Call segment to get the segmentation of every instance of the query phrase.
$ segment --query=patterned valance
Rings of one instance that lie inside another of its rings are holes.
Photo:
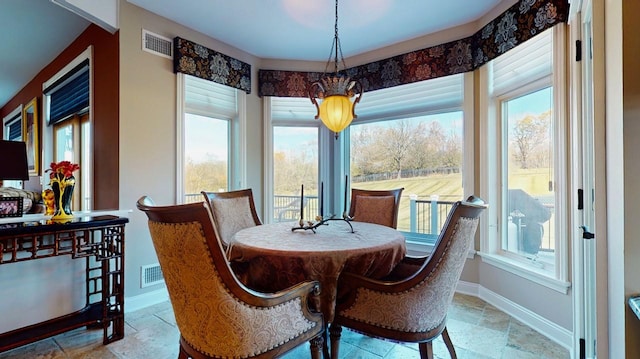
[[[248,94],[251,92],[251,65],[213,50],[188,40],[183,39],[179,37],[174,37],[174,72],[179,72],[191,75],[235,88],[243,90]]]
[[[459,40],[399,55],[386,59],[346,69],[346,73],[353,79],[360,80],[365,92],[474,70],[491,60],[533,37],[539,33],[557,24],[567,21],[569,9],[568,0],[520,0],[473,35]],[[259,96],[308,97],[308,84],[315,82],[324,74],[320,72],[310,72],[267,70],[259,70]]]

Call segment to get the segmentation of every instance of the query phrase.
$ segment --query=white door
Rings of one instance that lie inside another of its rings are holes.
[[[596,309],[596,279],[595,230],[595,162],[593,86],[592,18],[591,1],[584,1],[573,22],[578,27],[573,33],[576,38],[576,52],[577,57],[572,80],[575,89],[574,100],[573,138],[578,142],[574,154],[575,158],[573,170],[575,174],[574,187],[576,199],[573,218],[578,227],[574,233],[573,246],[574,327],[574,358],[596,358],[596,336],[597,332]]]

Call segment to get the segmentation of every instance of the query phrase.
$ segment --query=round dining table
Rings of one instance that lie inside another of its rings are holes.
[[[301,230],[291,231],[296,222],[284,222],[260,225],[240,230],[232,238],[227,249],[228,258],[244,270],[238,276],[244,284],[253,289],[268,292],[278,291],[306,280],[317,280],[320,284],[320,294],[315,304],[323,314],[326,323],[332,322],[335,310],[337,281],[341,272],[346,271],[378,279],[388,275],[404,256],[406,251],[404,235],[392,228],[370,223],[352,221],[353,233],[347,222],[336,220],[320,226],[313,231],[309,230]]]

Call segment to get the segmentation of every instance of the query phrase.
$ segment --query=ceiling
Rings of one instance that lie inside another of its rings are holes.
[[[4,106],[27,83],[34,78],[37,73],[49,63],[77,37],[90,23],[86,20],[52,3],[48,0],[0,0],[0,34],[2,34],[2,41],[0,45],[0,107]]]
[[[334,34],[335,0],[127,0],[128,2],[205,34],[260,58],[314,61],[328,61]],[[344,59],[404,41],[474,21],[481,17],[502,2],[515,2],[511,0],[343,0],[339,3],[338,16],[339,37]],[[0,31],[4,39],[0,52],[0,108],[89,25],[88,21],[46,0],[1,0],[0,5]]]

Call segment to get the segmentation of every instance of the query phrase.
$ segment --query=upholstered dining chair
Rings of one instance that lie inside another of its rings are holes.
[[[452,206],[445,224],[438,238],[432,253],[426,257],[406,257],[393,271],[390,275],[382,280],[375,280],[343,271],[338,281],[338,300],[330,332],[332,358],[338,358],[339,344],[342,327],[346,327],[371,336],[395,341],[419,343],[420,358],[433,359],[432,340],[441,335],[452,358],[456,358],[456,353],[446,328],[447,311],[450,305],[469,250],[473,242],[480,215],[486,207],[485,203],[479,198],[473,196],[464,201],[458,201]]]
[[[351,192],[351,201],[349,215],[354,221],[374,223],[386,226],[393,228],[397,228],[397,223],[400,200],[403,188],[388,190],[366,190],[353,188]]]
[[[238,231],[245,228],[262,224],[255,207],[252,191],[250,188],[225,192],[210,192],[202,191],[205,201],[209,206],[214,218],[215,229],[225,248],[228,246],[233,235]]]
[[[322,314],[311,311],[308,306],[318,294],[320,284],[316,281],[306,281],[276,293],[263,293],[250,290],[238,281],[229,267],[221,245],[214,232],[210,210],[203,202],[170,206],[155,206],[149,197],[141,197],[137,203],[137,208],[146,213],[151,236],[166,283],[180,335],[179,359],[232,358],[270,358],[277,357],[303,343],[310,341],[312,359],[319,359],[322,353],[324,326]]]

